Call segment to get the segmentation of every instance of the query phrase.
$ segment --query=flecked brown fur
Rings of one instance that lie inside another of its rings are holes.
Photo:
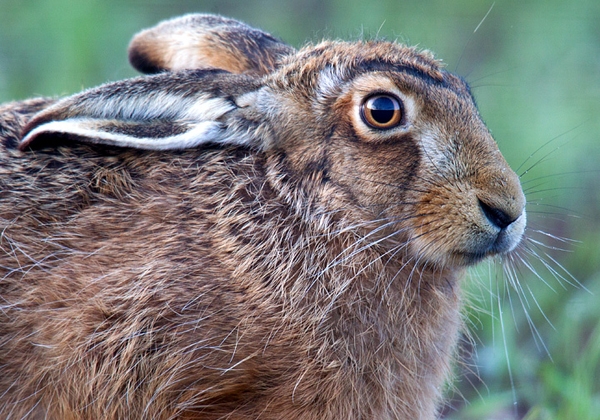
[[[0,111],[0,418],[9,419],[435,419],[460,328],[460,281],[465,267],[489,255],[508,252],[520,238],[520,233],[501,233],[522,222],[524,199],[516,175],[509,169],[479,116],[465,82],[444,70],[430,54],[390,42],[325,42],[296,51],[270,39],[260,65],[251,65],[254,56],[243,55],[239,68],[230,63],[235,43],[228,45],[224,67],[219,67],[220,42],[197,49],[210,68],[224,68],[232,73],[193,69],[119,82],[61,100],[34,100],[4,105]],[[142,138],[159,122],[164,134],[185,132],[191,123],[161,112],[163,97],[149,92],[168,94],[233,107],[216,117],[226,135],[183,150],[144,150],[105,143],[79,129],[80,119],[92,119],[88,126],[118,138]],[[363,125],[355,112],[358,97],[391,88],[404,98],[410,126],[379,132]],[[156,110],[142,116],[95,104],[124,103],[145,95]],[[192,19],[204,32],[226,41],[239,23],[218,29],[207,16]],[[514,220],[502,229],[492,229],[494,209]],[[73,123],[74,131],[55,131],[55,121]]]

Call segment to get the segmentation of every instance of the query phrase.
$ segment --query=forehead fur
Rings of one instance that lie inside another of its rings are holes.
[[[325,41],[315,45],[307,45],[296,54],[290,56],[283,62],[282,71],[287,72],[305,74],[318,72],[324,68],[331,67],[339,69],[349,73],[360,71],[393,70],[401,70],[410,72],[438,83],[442,83],[446,80],[447,72],[443,70],[443,65],[441,61],[435,59],[429,51],[421,50],[400,44],[384,41],[363,41],[355,42],[333,41]]]

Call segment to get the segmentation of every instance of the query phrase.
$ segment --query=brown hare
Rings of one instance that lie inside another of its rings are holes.
[[[461,325],[460,281],[466,268],[489,256],[509,254],[519,243],[525,227],[525,200],[518,178],[506,163],[480,117],[466,82],[449,72],[427,52],[385,41],[346,42],[328,41],[295,50],[267,34],[230,19],[205,15],[190,15],[160,24],[135,36],[129,49],[131,63],[143,72],[156,74],[108,84],[62,99],[36,99],[0,106],[0,418],[10,419],[436,419]]]

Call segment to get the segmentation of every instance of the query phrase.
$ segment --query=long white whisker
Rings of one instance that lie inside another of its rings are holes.
[[[500,297],[499,289],[497,289],[497,301],[499,314],[498,315],[499,320],[503,338],[503,344],[506,362],[512,391],[512,395],[515,414],[517,411],[517,398],[515,384],[512,372],[509,353],[508,349],[508,345],[504,323],[504,317],[502,307],[502,303]],[[499,288],[498,283],[496,288]]]
[[[540,305],[532,290],[529,285],[526,285],[527,289],[538,309],[551,328],[556,331],[555,327],[546,314]],[[546,351],[551,360],[553,358],[552,357],[547,349],[546,350]]]
[[[530,231],[540,234],[557,241],[565,243],[575,244],[582,243],[579,241],[575,240],[558,236],[541,230],[533,229]],[[550,249],[555,249],[561,251],[569,251],[559,248],[552,248],[548,246],[545,244],[538,242],[538,244],[539,244],[546,247]],[[533,241],[533,239],[529,238],[528,239]]]
[[[560,264],[557,260],[547,253],[544,253],[544,255],[560,268],[566,276],[562,275],[556,270],[549,265],[543,258],[540,258],[540,262],[558,279],[556,280],[560,279],[572,286],[581,288],[587,292],[592,293],[589,289],[568,271],[564,266]],[[567,275],[571,280],[566,277]]]

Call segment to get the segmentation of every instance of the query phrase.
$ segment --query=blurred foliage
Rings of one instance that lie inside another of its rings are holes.
[[[470,82],[482,113],[508,161],[521,175],[528,197],[529,236],[546,245],[528,242],[535,255],[520,251],[527,263],[516,261],[513,281],[494,264],[479,266],[465,285],[470,308],[465,315],[473,337],[462,346],[463,358],[445,415],[454,419],[597,419],[600,412],[600,256],[597,244],[600,239],[600,199],[598,163],[600,154],[600,2],[592,0],[529,2],[514,0],[483,1],[461,0],[382,1],[302,0],[172,0],[0,0],[0,102],[38,95],[63,95],[106,82],[136,75],[127,63],[126,48],[132,34],[165,18],[192,12],[212,12],[234,17],[264,29],[296,46],[326,37],[352,39],[384,37],[430,49]],[[535,275],[526,265],[534,263]]]

